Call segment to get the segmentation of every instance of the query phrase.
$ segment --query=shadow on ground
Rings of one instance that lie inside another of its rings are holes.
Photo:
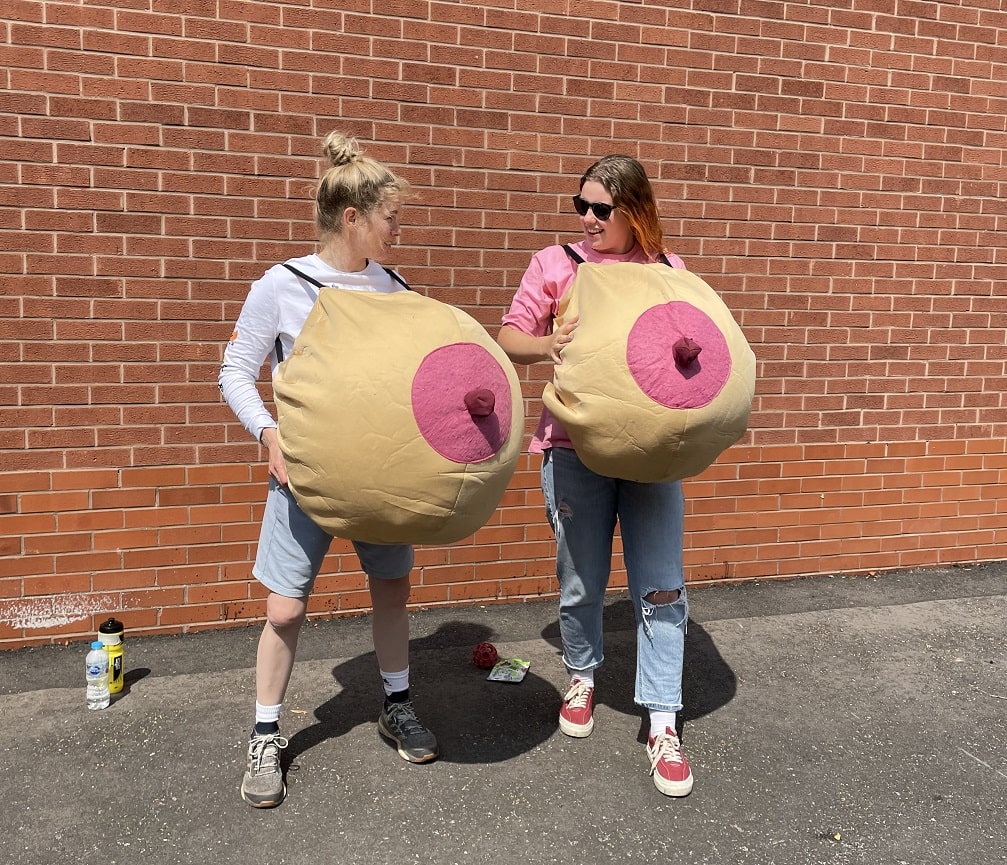
[[[410,692],[419,717],[438,737],[441,761],[460,763],[491,763],[509,760],[536,747],[556,732],[556,714],[561,696],[553,685],[530,671],[519,685],[486,682],[486,672],[472,665],[472,647],[495,636],[487,625],[451,620],[440,625],[434,633],[410,641]],[[377,659],[373,651],[340,663],[331,672],[341,691],[314,710],[315,723],[291,735],[284,757],[285,768],[291,766],[301,754],[329,739],[344,735],[361,724],[374,724],[381,709]],[[450,681],[438,680],[442,676],[450,676]]]
[[[607,605],[604,612],[605,662],[596,672],[596,703],[622,713],[641,715],[641,725],[638,738],[641,743],[646,741],[649,728],[646,712],[633,702],[636,667],[636,623],[632,602],[626,598]],[[721,654],[709,633],[691,617],[687,629],[683,678],[683,709],[678,715],[679,734],[685,742],[687,733],[683,725],[711,713],[727,704],[735,695],[737,688],[736,676]],[[542,637],[559,649],[561,645],[558,622],[553,622],[543,630]]]

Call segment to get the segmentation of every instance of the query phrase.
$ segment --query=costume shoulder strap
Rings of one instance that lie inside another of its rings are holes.
[[[304,273],[287,262],[283,262],[283,266],[303,281],[318,288],[324,287],[323,284],[314,278]],[[310,299],[313,301],[318,297],[316,293],[306,286],[302,286]]]
[[[563,244],[562,247],[568,256],[578,265],[584,263],[585,259],[576,252],[570,244]],[[669,267],[674,267],[665,252],[661,252],[658,257],[660,261]]]
[[[318,288],[324,287],[324,284],[309,275],[304,273],[285,261],[282,265],[302,280]],[[411,287],[395,272],[389,268],[382,266],[391,278],[410,291]],[[314,301],[315,295],[309,291],[309,296]]]
[[[408,290],[412,290],[410,286],[393,270],[382,265],[383,268],[390,277],[401,285]]]
[[[584,263],[585,259],[576,252],[570,244],[563,244],[562,247],[568,256],[578,265]]]
[[[307,285],[303,285],[303,283],[308,283],[318,288],[324,287],[322,283],[310,276],[304,273],[287,262],[283,262],[283,266],[298,277],[302,282],[302,287],[310,300],[313,302],[317,299],[317,293]],[[282,344],[278,335],[275,340],[274,351],[277,359],[277,363],[282,363],[284,359]]]

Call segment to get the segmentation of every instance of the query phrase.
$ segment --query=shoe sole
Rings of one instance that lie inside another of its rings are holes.
[[[678,782],[670,781],[655,773],[653,777],[654,783],[659,792],[670,797],[684,797],[689,795],[693,788],[693,778],[691,774],[687,779]]]
[[[261,809],[276,807],[285,799],[286,789],[284,784],[278,798],[272,799],[262,799],[256,800],[250,797],[246,792],[243,786],[240,789],[240,793],[243,800],[252,807]]]
[[[439,756],[438,751],[417,755],[410,754],[402,747],[398,738],[389,730],[384,726],[382,717],[378,720],[378,731],[384,738],[396,745],[397,751],[400,757],[410,763],[421,764],[433,761]]]
[[[561,732],[570,737],[577,738],[584,738],[589,736],[592,732],[594,728],[594,720],[593,716],[587,724],[576,724],[567,720],[561,715],[559,719],[559,725]]]

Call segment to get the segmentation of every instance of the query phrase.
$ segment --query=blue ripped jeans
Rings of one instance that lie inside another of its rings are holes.
[[[629,590],[637,622],[637,657],[634,702],[646,708],[667,711],[680,711],[685,635],[688,613],[682,558],[684,515],[684,499],[680,482],[646,484],[603,477],[584,466],[573,449],[553,447],[545,452],[542,467],[542,484],[548,518],[557,539],[557,573],[560,585],[560,626],[565,664],[571,672],[592,670],[603,663],[603,606],[611,568],[613,536],[617,520],[620,525]],[[680,591],[677,601],[655,604],[646,599],[651,593]]]

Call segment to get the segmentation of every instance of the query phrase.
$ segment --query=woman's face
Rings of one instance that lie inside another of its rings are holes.
[[[399,202],[393,198],[380,204],[363,217],[357,216],[354,223],[354,231],[353,235],[355,252],[364,258],[381,263],[389,260],[393,253],[396,241],[401,232],[399,221]]]
[[[625,214],[619,209],[613,210],[607,220],[601,220],[596,217],[593,209],[589,209],[585,215],[580,217],[585,236],[591,247],[597,252],[613,254],[626,254],[636,245],[631,226]],[[601,183],[588,179],[580,190],[580,197],[588,203],[613,204],[613,198]]]

